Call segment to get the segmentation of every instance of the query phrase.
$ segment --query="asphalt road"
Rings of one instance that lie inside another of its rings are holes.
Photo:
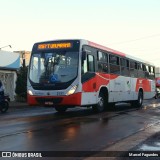
[[[150,127],[159,123],[160,117],[160,100],[153,100],[144,101],[144,105],[141,109],[131,108],[130,106],[123,104],[119,105],[113,110],[112,110],[98,114],[94,113],[91,109],[81,108],[69,109],[65,114],[61,115],[56,112],[53,108],[49,107],[25,107],[21,109],[12,109],[8,111],[8,113],[0,115],[0,151],[32,151],[36,152],[41,151],[53,151],[49,153],[58,154],[58,156],[54,158],[56,159],[60,156],[65,157],[66,152],[61,152],[63,151],[68,151],[67,154],[74,154],[75,158],[77,153],[77,159],[83,159],[82,155],[86,156],[90,156],[98,151],[101,151],[119,142],[124,139],[142,131]],[[139,150],[139,146],[135,149]],[[60,151],[60,152],[52,152],[54,151]]]

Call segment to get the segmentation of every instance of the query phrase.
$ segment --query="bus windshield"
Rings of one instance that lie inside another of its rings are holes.
[[[54,84],[54,85],[58,83],[65,83],[75,79],[77,77],[78,71],[78,52],[68,52],[60,51],[57,51],[53,52],[45,52],[33,53],[31,59],[30,63],[29,76],[31,82],[38,84]]]

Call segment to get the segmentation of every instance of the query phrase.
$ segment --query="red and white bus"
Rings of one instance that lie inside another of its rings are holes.
[[[83,106],[91,106],[95,111],[102,112],[106,108],[113,105],[118,102],[128,102],[137,107],[141,107],[144,99],[149,99],[155,96],[155,69],[154,65],[134,57],[127,55],[123,53],[86,40],[78,39],[80,40],[58,40],[35,43],[32,50],[29,68],[27,85],[28,93],[28,105],[34,105],[41,104],[43,105],[48,104],[53,105],[58,112],[64,112],[68,107]]]

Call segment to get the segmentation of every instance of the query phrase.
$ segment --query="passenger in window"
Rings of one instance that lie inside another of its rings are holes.
[[[60,58],[58,56],[55,60],[54,65],[54,73],[57,73],[59,69],[60,65],[59,67]]]

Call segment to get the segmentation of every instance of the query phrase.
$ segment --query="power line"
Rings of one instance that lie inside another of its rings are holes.
[[[160,59],[159,58],[156,58],[152,59],[149,60],[153,61],[159,61]]]
[[[114,43],[112,43],[112,45],[117,44],[121,44],[128,43],[141,40],[155,37],[159,37],[160,35],[160,33],[152,35],[139,38],[131,40],[125,41]],[[111,45],[111,44],[110,43],[110,45]]]
[[[7,45],[7,46],[0,47],[0,51],[2,48],[8,47],[12,48],[12,46],[11,45]]]

